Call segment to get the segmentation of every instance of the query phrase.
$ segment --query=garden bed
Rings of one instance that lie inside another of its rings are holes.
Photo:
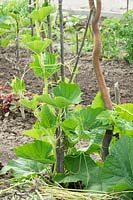
[[[7,163],[8,160],[14,158],[13,148],[23,143],[26,143],[29,138],[21,134],[24,130],[31,129],[31,128],[35,121],[34,117],[30,113],[26,113],[26,120],[22,119],[21,114],[19,113],[8,114],[8,113],[3,116],[1,112],[0,117],[0,142],[1,140],[0,149],[0,162],[3,164]],[[114,85],[118,80],[120,89],[121,97],[121,103],[128,103],[132,101],[133,93],[133,65],[129,65],[126,61],[122,60],[121,61],[115,60],[108,60],[110,61],[104,60],[106,61],[102,61],[103,70],[105,77],[107,85],[110,88],[112,101],[114,101]],[[82,104],[87,105],[91,103],[98,90],[98,88],[94,72],[92,65],[92,57],[90,53],[86,53],[81,56],[79,64],[79,73],[76,78],[76,82],[80,84],[83,93],[82,98],[83,99]],[[10,86],[11,81],[14,75],[18,72],[15,67],[16,63],[15,52],[15,48],[11,47],[6,49],[0,47],[0,81],[7,86]],[[35,75],[31,69],[25,75],[25,80],[28,92],[34,93],[42,93],[42,80]],[[21,48],[20,53],[20,59],[19,64],[21,75],[23,72],[26,65],[28,70],[28,65],[31,59],[29,51]],[[67,64],[74,56],[72,54],[66,53],[65,58]]]

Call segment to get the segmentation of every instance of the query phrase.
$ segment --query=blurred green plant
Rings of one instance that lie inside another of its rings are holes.
[[[19,0],[21,1],[16,0],[8,1],[4,0],[0,6],[0,44],[2,46],[6,46],[9,44],[14,44],[16,41],[16,46],[18,46],[19,35],[26,31],[24,30],[29,28],[25,27],[29,25],[28,12],[28,4],[26,0]],[[21,30],[20,28],[21,26]]]
[[[112,58],[116,58],[120,59],[124,58],[125,59],[130,63],[132,64],[133,62],[133,26],[130,24],[133,24],[133,10],[131,10],[126,13],[120,18],[105,19],[102,24],[102,56],[109,59]]]

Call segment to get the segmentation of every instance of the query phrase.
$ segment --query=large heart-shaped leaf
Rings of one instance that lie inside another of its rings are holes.
[[[15,148],[15,152],[18,157],[20,157],[33,160],[46,164],[48,163],[52,163],[56,160],[55,159],[52,153],[52,145],[50,143],[36,140],[32,143],[26,144],[22,146],[18,147]]]
[[[80,88],[78,84],[70,83],[60,83],[59,86],[56,87],[52,90],[54,95],[57,97],[60,96],[65,98],[73,103],[77,104],[78,103],[81,101],[81,92]]]
[[[101,176],[103,190],[108,191],[118,191],[129,190],[133,190],[133,137],[126,136],[122,136],[122,137],[115,145],[111,151],[111,153],[107,158],[104,164],[104,165]]]
[[[34,20],[37,20],[41,22],[44,18],[45,19],[54,9],[55,11],[55,7],[53,6],[45,6],[47,7],[43,7],[37,10],[35,10],[28,16]]]
[[[34,160],[31,160],[20,158],[16,160],[10,160],[6,166],[4,166],[0,172],[1,175],[6,173],[11,170],[13,173],[14,177],[19,178],[25,177],[31,175],[39,173],[44,172],[47,167],[45,164],[38,162]]]

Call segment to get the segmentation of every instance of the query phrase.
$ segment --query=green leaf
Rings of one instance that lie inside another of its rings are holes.
[[[18,157],[20,157],[28,159],[33,160],[46,164],[54,163],[55,161],[55,159],[52,153],[52,145],[50,143],[36,140],[32,143],[26,144],[22,146],[18,147],[15,148],[15,152]]]
[[[28,16],[34,20],[37,20],[41,22],[44,18],[45,19],[54,9],[55,11],[55,7],[53,6],[46,6],[48,7],[43,7],[37,10],[35,10]]]
[[[13,87],[13,92],[18,95],[21,96],[23,91],[25,91],[25,85],[24,80],[20,79],[17,77],[16,77],[12,80],[11,85],[12,89]]]
[[[116,143],[112,150],[110,155],[107,158],[104,164],[104,165],[101,176],[102,182],[102,186],[105,191],[118,191],[129,190],[133,190],[133,137],[126,136],[122,136],[120,140]]]
[[[60,124],[62,128],[69,130],[75,130],[75,129],[78,125],[78,121],[76,119],[72,118],[68,118],[66,119],[62,122]]]
[[[91,107],[94,108],[105,108],[104,104],[101,93],[99,92],[98,92],[95,97],[92,103]]]
[[[23,99],[22,99],[19,101],[21,105],[22,105],[34,111],[37,107],[38,103],[38,100],[37,102],[36,98],[31,99],[33,100],[27,100],[29,99],[25,98]]]
[[[25,131],[24,130],[23,134],[36,139],[39,140],[43,141],[48,142],[51,144],[52,144],[52,145],[55,150],[55,141],[56,143],[55,138],[55,130],[57,129],[53,128],[47,128],[47,129],[40,127],[40,125],[39,123],[39,127],[35,127],[34,129]]]
[[[10,31],[8,29],[0,28],[0,37],[1,37]]]
[[[31,137],[39,140],[42,139],[44,132],[44,130],[42,129],[33,129],[31,130],[27,130],[23,132],[23,134]]]
[[[16,21],[20,21],[20,17],[19,14],[16,14],[12,12],[11,14],[10,12],[10,16],[14,18]]]
[[[8,171],[12,171],[15,178],[17,178],[28,177],[26,176],[37,174],[45,171],[47,166],[46,165],[36,161],[20,158],[16,160],[10,160],[6,166],[4,166],[0,172],[1,175],[7,173]]]
[[[45,50],[52,42],[50,39],[45,39],[42,41],[38,39],[38,40],[31,41],[25,40],[23,40],[23,42],[28,48],[34,52],[34,53],[39,54]]]
[[[52,90],[54,95],[57,97],[60,96],[65,98],[70,101],[72,102],[70,103],[78,104],[81,100],[81,92],[80,88],[78,84],[70,83],[60,83],[59,86],[56,87]]]
[[[0,28],[9,29],[10,30],[12,24],[13,26],[14,22],[14,21],[12,17],[11,16],[7,16],[3,15],[0,14]]]
[[[133,136],[133,121],[128,121],[118,116],[117,116],[114,121],[115,123],[114,129],[116,133],[117,132],[118,132],[122,134],[131,135]]]

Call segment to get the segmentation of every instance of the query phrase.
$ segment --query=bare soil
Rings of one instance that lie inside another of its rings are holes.
[[[0,162],[3,164],[7,163],[8,160],[14,158],[13,148],[18,145],[25,143],[30,139],[22,134],[21,134],[24,130],[31,129],[32,125],[34,124],[35,120],[32,114],[26,112],[26,118],[27,119],[23,120],[20,113],[10,114],[2,115],[0,112]],[[10,85],[13,76],[18,74],[17,68],[20,67],[20,75],[23,75],[24,69],[29,70],[25,75],[24,79],[27,86],[27,91],[34,93],[42,93],[43,83],[41,79],[35,76],[31,69],[29,69],[28,65],[31,60],[31,55],[29,51],[24,49],[20,49],[20,59],[18,63],[16,63],[15,52],[15,48],[13,47],[7,48],[9,49],[0,48],[0,82],[8,86]],[[128,102],[133,102],[133,65],[129,65],[126,61],[111,60],[109,61],[102,61],[103,72],[105,76],[106,82],[111,91],[111,97],[114,102],[114,83],[118,81],[120,86],[121,98],[121,103]],[[83,94],[82,98],[84,99],[82,103],[86,105],[91,103],[94,97],[98,90],[97,82],[95,76],[92,64],[92,57],[90,53],[88,53],[81,56],[79,64],[79,73],[76,78],[76,82],[80,84]],[[66,61],[70,61],[74,56],[67,53],[65,56]]]

